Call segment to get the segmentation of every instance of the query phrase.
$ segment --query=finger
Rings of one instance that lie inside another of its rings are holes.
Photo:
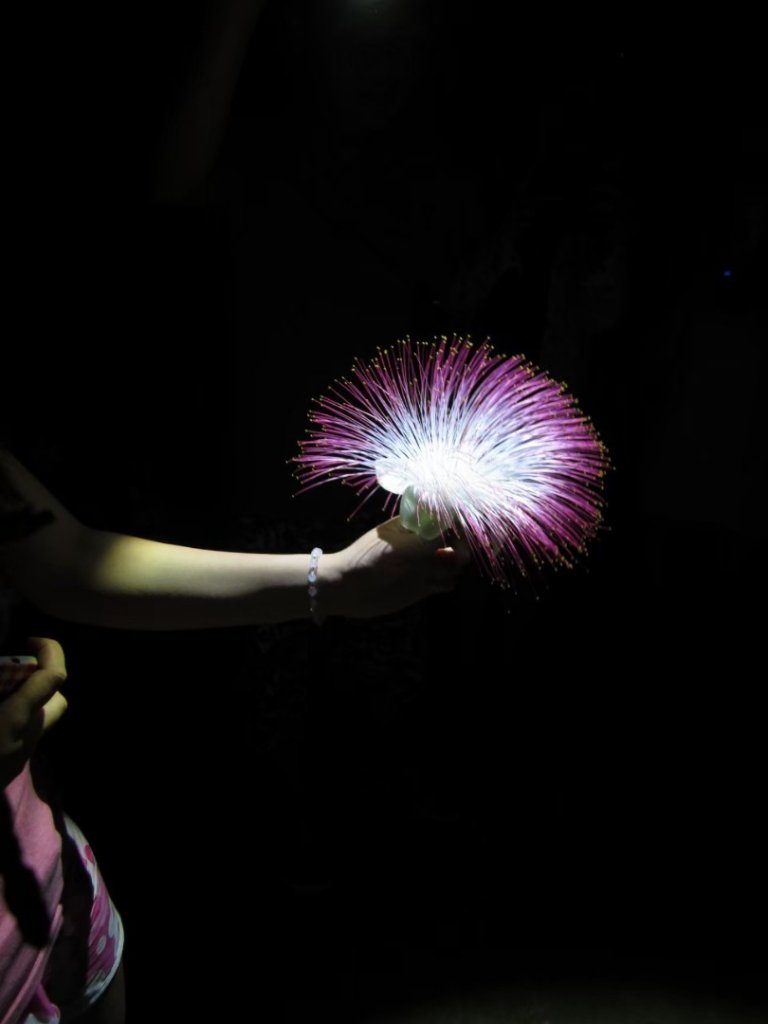
[[[379,536],[386,540],[394,535],[399,536],[401,548],[403,540],[412,545],[413,549],[421,551],[437,550],[444,546],[444,539],[442,535],[429,539],[403,525],[402,518],[398,515],[380,525],[377,529]]]
[[[437,556],[443,559],[455,562],[458,569],[462,568],[471,562],[471,554],[467,543],[462,540],[453,540],[450,546],[442,546],[436,552]]]
[[[36,656],[40,667],[46,669],[56,669],[62,671],[66,676],[66,665],[64,652],[60,644],[55,639],[36,637],[27,637],[27,644]]]
[[[441,547],[435,552],[434,563],[437,567],[439,577],[449,578],[453,578],[457,576],[464,564],[464,560],[460,552],[453,547]]]
[[[58,641],[50,638],[28,637],[27,642],[36,655],[40,670],[32,675],[28,681],[26,694],[29,700],[34,702],[36,706],[40,707],[63,685],[67,677],[66,662],[64,652]]]
[[[440,560],[436,559],[431,572],[430,588],[432,592],[449,592],[454,590],[458,581],[460,573],[460,568],[454,559],[441,558]]]
[[[68,703],[65,697],[57,691],[44,705],[41,709],[43,717],[42,726],[42,731],[45,732],[59,721],[68,708]]]
[[[66,672],[58,669],[45,669],[41,668],[32,673],[29,677],[15,692],[9,699],[13,700],[26,709],[28,714],[37,709],[41,709],[58,691],[66,679]]]

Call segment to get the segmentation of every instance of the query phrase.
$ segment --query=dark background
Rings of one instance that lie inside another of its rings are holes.
[[[189,99],[217,26],[248,3],[174,5],[18,27],[6,127],[8,312],[3,352],[3,427],[18,456],[87,524],[183,544],[234,550],[334,550],[377,521],[376,509],[348,524],[353,495],[334,487],[294,499],[290,467],[312,398],[378,345],[449,332],[491,338],[501,352],[522,352],[571,386],[612,453],[605,529],[582,566],[541,581],[538,594],[503,595],[470,576],[457,592],[386,620],[176,633],[113,632],[53,621],[24,606],[15,611],[11,646],[30,634],[58,637],[68,655],[70,712],[46,748],[68,810],[92,841],[127,930],[126,961],[133,1012],[177,1014],[199,1004],[264,1020],[359,1019],[374,1006],[483,979],[557,986],[572,980],[655,982],[757,1004],[763,985],[765,729],[761,715],[762,397],[766,175],[763,76],[752,25],[705,36],[702,25],[682,44],[604,21],[590,25],[471,3],[267,3],[248,44],[221,140],[208,161],[168,156],[169,127]]]

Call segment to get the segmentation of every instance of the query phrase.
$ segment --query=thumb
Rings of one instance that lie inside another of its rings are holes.
[[[58,691],[67,678],[66,668],[63,651],[57,641],[44,638],[30,637],[28,641],[29,646],[36,651],[39,666],[16,692],[15,696],[17,700],[26,704],[30,710],[41,709]]]

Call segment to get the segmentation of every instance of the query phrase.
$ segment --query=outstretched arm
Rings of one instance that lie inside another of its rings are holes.
[[[33,509],[49,509],[54,519],[26,537],[0,544],[0,568],[20,595],[45,612],[65,620],[115,628],[150,630],[196,629],[279,622],[310,617],[307,582],[309,554],[234,553],[186,547],[88,528],[71,515],[56,499],[14,456],[0,450],[0,473],[11,488]],[[460,553],[408,533],[396,518],[373,529],[341,552],[324,554],[319,561],[317,610],[320,614],[367,617],[399,610],[432,593],[452,588],[460,566]]]

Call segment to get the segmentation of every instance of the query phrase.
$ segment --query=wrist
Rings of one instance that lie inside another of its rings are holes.
[[[318,560],[317,567],[316,596],[314,600],[317,619],[321,621],[328,616],[345,614],[340,597],[342,574],[341,558],[339,553],[323,553]]]

